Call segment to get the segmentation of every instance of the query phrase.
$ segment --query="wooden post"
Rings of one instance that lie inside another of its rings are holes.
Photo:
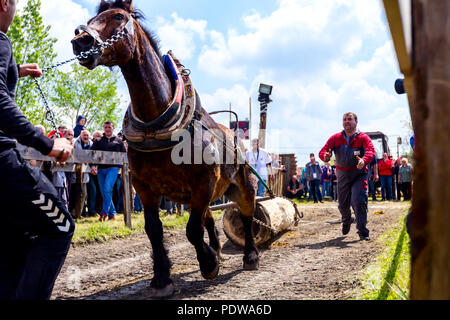
[[[267,118],[267,112],[262,112],[260,115],[260,122],[259,133],[258,137],[259,143],[260,148],[265,149],[266,147],[266,136]]]
[[[122,168],[122,175],[123,191],[124,213],[124,219],[125,223],[128,228],[132,229],[132,223],[131,219],[132,209],[131,202],[130,185],[130,181],[129,168],[128,164],[124,164]]]
[[[448,177],[450,173],[450,149],[448,144],[450,116],[448,110],[450,98],[450,34],[449,30],[450,10],[450,2],[446,0],[413,0],[414,54],[413,68],[414,82],[414,99],[411,110],[412,117],[415,134],[415,161],[413,203],[411,219],[411,254],[412,258],[411,277],[411,299],[429,300],[427,299],[444,300],[450,299],[450,203],[450,189],[448,185]]]

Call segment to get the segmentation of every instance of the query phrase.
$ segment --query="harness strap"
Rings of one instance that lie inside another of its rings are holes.
[[[102,41],[98,32],[90,27],[86,25],[81,25],[76,28],[75,33],[77,36],[82,31],[87,33],[89,35],[94,38],[97,43],[101,46],[103,43],[104,45],[104,41]]]
[[[123,128],[124,135],[128,141],[130,147],[141,152],[154,152],[166,150],[175,147],[179,142],[172,142],[172,136],[177,130],[184,129],[191,130],[190,126],[200,102],[197,98],[191,79],[187,74],[185,68],[173,55],[170,50],[167,55],[163,57],[166,69],[170,70],[169,75],[173,80],[175,87],[175,92],[174,97],[167,109],[161,116],[151,122],[145,123],[136,116],[131,105],[129,107],[124,119]]]

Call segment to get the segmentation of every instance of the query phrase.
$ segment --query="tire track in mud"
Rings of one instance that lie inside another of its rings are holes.
[[[223,248],[221,268],[218,277],[213,281],[204,280],[201,276],[194,248],[186,239],[185,230],[165,231],[165,243],[173,264],[171,272],[176,288],[175,294],[171,299],[249,299],[258,300],[269,299],[273,300],[290,299],[298,300],[307,299],[346,299],[351,297],[351,291],[358,286],[358,274],[379,252],[380,246],[374,239],[384,232],[404,215],[407,205],[396,203],[369,205],[368,227],[371,231],[372,242],[360,242],[353,224],[350,235],[341,236],[340,216],[335,205],[300,206],[299,210],[304,212],[304,217],[297,227],[293,227],[277,237],[260,250],[260,267],[258,271],[243,271],[242,266],[243,250],[230,243],[225,237],[220,220],[217,223]],[[148,299],[150,282],[153,276],[152,269],[151,247],[147,235],[137,235],[127,239],[114,240],[104,244],[97,244],[71,248],[65,264],[55,284],[52,299],[137,300]],[[380,210],[385,212],[381,215],[373,215]]]

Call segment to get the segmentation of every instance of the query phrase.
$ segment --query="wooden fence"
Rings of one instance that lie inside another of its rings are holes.
[[[65,163],[63,167],[55,168],[55,171],[74,172],[79,164],[102,165],[118,165],[122,166],[122,173],[124,212],[124,218],[125,224],[128,228],[132,228],[131,214],[133,210],[132,188],[130,178],[128,158],[126,153],[116,152],[97,151],[87,150],[74,150],[72,155]],[[268,185],[276,196],[284,196],[287,184],[290,178],[290,173],[293,169],[293,163],[291,159],[293,155],[282,155],[283,163],[287,163],[287,172],[283,172],[277,168],[274,174],[274,180],[268,180]],[[43,155],[35,149],[18,144],[17,148],[25,160],[48,161],[55,162],[54,158]]]
[[[124,205],[124,218],[125,224],[128,228],[132,229],[131,214],[133,206],[131,191],[131,185],[130,180],[128,159],[126,153],[85,150],[74,150],[72,155],[65,163],[65,167],[59,167],[56,171],[71,172],[75,172],[76,165],[87,163],[93,165],[118,165],[122,166],[123,199]],[[48,161],[55,162],[54,158],[43,155],[35,149],[23,146],[18,144],[17,150],[18,149],[25,160]]]

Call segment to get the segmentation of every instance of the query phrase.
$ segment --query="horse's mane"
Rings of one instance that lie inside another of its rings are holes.
[[[124,4],[122,0],[115,0],[117,1],[102,2],[98,7],[97,11],[97,15],[107,10],[114,8],[119,8],[128,11],[133,17],[137,21],[138,21],[141,27],[149,41],[153,49],[160,58],[162,57],[160,48],[159,44],[159,40],[155,34],[145,27],[143,26],[141,22],[146,21],[144,13],[140,10],[132,8],[130,11]]]

